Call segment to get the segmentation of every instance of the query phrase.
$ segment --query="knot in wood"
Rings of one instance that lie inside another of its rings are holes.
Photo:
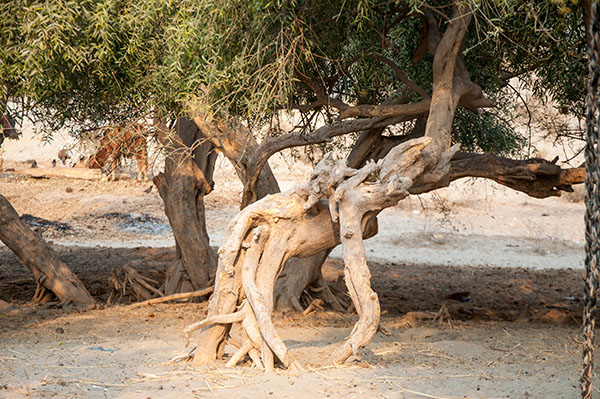
[[[353,237],[354,236],[354,232],[350,229],[349,229],[345,231],[344,236],[345,238],[349,239]]]

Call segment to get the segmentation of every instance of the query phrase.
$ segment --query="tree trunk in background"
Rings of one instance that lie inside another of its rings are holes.
[[[193,122],[187,119],[178,119],[172,132],[163,123],[158,128],[158,138],[166,153],[165,170],[157,176],[153,180],[165,205],[165,212],[172,228],[176,243],[176,259],[166,272],[165,295],[205,288],[212,283],[217,265],[217,255],[211,248],[206,228],[203,198],[212,190],[214,165],[217,155],[213,146],[202,134]]]
[[[226,156],[232,164],[241,182],[245,184],[247,180],[247,169],[250,157],[256,149],[258,145],[254,136],[250,130],[242,124],[232,120],[225,123],[216,122],[211,114],[201,114],[193,118],[194,122],[208,140]],[[268,195],[280,192],[277,181],[269,165],[267,163],[260,173],[259,179],[256,189],[253,193],[254,198],[243,198],[240,206],[241,210],[251,203]]]
[[[35,280],[44,288],[53,292],[63,303],[86,304],[93,304],[94,301],[80,280],[58,256],[50,246],[39,236],[27,226],[25,222],[21,221],[18,214],[6,198],[0,194],[0,240],[17,255],[20,260],[33,272]]]

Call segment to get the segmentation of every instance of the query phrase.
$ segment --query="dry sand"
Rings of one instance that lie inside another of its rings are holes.
[[[121,306],[83,311],[46,306],[32,306],[27,303],[35,288],[31,275],[6,248],[0,247],[0,298],[9,304],[0,305],[0,398],[42,397],[123,398],[265,397],[330,398],[577,398],[581,343],[578,318],[582,296],[583,240],[583,205],[577,196],[537,200],[485,181],[466,181],[433,194],[410,198],[380,215],[380,234],[364,243],[373,273],[373,285],[382,300],[383,321],[393,329],[392,337],[379,336],[344,367],[323,368],[331,345],[342,340],[349,332],[356,316],[322,312],[309,315],[276,315],[276,326],[290,349],[310,371],[304,372],[281,371],[266,375],[246,367],[225,370],[222,363],[198,371],[185,364],[168,364],[172,357],[186,352],[182,328],[204,316],[205,304],[160,305],[136,310]],[[100,302],[108,295],[106,279],[113,267],[130,263],[143,273],[162,273],[173,256],[173,239],[155,189],[126,180],[111,183],[63,179],[32,179],[6,172],[0,176],[0,193],[6,196],[20,213],[69,225],[67,230],[46,227],[39,230],[83,280]],[[219,245],[225,226],[235,214],[241,187],[226,162],[218,161],[215,192],[207,196],[207,224],[213,246]],[[20,142],[5,142],[5,167],[23,167],[18,163],[32,158],[47,167],[63,143],[59,136],[47,147],[29,133]],[[308,175],[310,168],[301,164],[288,165],[281,158],[275,161],[275,171],[284,190]],[[436,312],[443,303],[450,310],[452,322],[440,324],[425,320],[413,322],[413,328],[406,328],[406,312]],[[340,252],[334,252],[324,271],[333,285],[341,270]],[[468,303],[451,299],[452,293],[470,291]],[[119,349],[110,353],[97,349]]]

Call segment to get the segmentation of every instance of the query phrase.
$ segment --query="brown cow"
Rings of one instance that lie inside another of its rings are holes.
[[[19,133],[16,127],[15,120],[7,115],[2,115],[0,118],[1,129],[0,130],[0,146],[1,146],[5,138],[13,139],[18,137]],[[2,149],[0,148],[0,171],[1,173],[2,169],[3,160],[2,153]]]
[[[98,149],[96,153],[91,156],[87,164],[88,168],[103,168],[107,163],[109,164],[108,175],[108,180],[115,180],[116,174],[116,170],[119,165],[122,158],[135,158],[137,163],[137,181],[141,181],[143,176],[143,181],[148,181],[147,129],[143,125],[137,124],[130,124],[130,125],[107,128],[102,131],[98,141]]]

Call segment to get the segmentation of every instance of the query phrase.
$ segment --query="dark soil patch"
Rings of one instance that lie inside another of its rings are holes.
[[[582,272],[575,270],[538,270],[519,268],[461,267],[427,265],[380,263],[370,263],[374,290],[378,293],[384,317],[395,317],[416,311],[426,311],[437,312],[443,304],[447,306],[454,320],[473,320],[542,321],[557,323],[578,323],[583,294]],[[100,302],[105,302],[109,293],[108,277],[114,269],[128,264],[141,274],[163,281],[165,271],[176,254],[174,248],[159,248],[141,247],[137,248],[69,247],[56,246],[57,253],[82,280],[93,296]],[[34,294],[36,285],[30,272],[7,248],[0,248],[0,299],[10,302],[24,303],[29,301]],[[329,259],[323,269],[326,277],[332,285],[343,271],[343,262],[339,259]],[[132,298],[124,298],[126,302]]]
[[[582,311],[583,294],[582,271],[570,269],[558,270],[554,269],[540,270],[524,268],[473,267],[459,267],[435,265],[382,263],[370,262],[373,289],[378,293],[383,314],[395,316],[417,311],[437,312],[445,304],[454,320],[479,320],[534,321],[566,323],[579,323]],[[329,259],[326,264],[324,271],[326,278],[333,281],[343,273],[343,262],[338,259]]]
[[[155,235],[163,234],[170,231],[171,229],[170,225],[164,220],[145,214],[135,215],[130,213],[118,212],[112,212],[96,216],[97,219],[104,219],[116,222],[121,230],[128,233],[135,233]]]
[[[48,220],[43,218],[37,217],[30,214],[24,214],[20,216],[21,220],[25,222],[33,229],[41,233],[50,230],[57,232],[68,233],[72,232],[72,228],[69,224],[55,221]]]

